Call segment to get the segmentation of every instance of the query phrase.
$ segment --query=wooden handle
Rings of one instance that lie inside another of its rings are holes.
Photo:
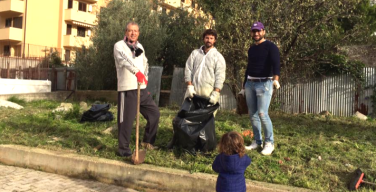
[[[137,93],[137,106],[136,123],[136,146],[135,161],[138,162],[139,156],[139,123],[140,101],[140,88],[141,84],[139,83],[138,82]]]
[[[376,184],[374,183],[362,180],[362,183],[365,183],[371,185],[376,186]]]

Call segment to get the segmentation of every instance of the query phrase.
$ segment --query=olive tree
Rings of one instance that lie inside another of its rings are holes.
[[[176,9],[173,14],[166,15],[161,15],[161,23],[166,29],[167,38],[165,40],[164,46],[159,59],[160,59],[164,68],[164,74],[168,75],[172,75],[174,66],[179,67],[184,67],[187,59],[192,51],[202,45],[202,34],[205,29],[205,25],[208,21],[207,19],[200,17],[194,17],[194,13],[188,13],[187,11],[180,9]]]
[[[126,24],[131,21],[139,23],[140,31],[139,41],[145,49],[146,56],[150,65],[160,65],[157,59],[163,47],[163,44],[166,37],[166,30],[160,23],[160,14],[152,10],[153,2],[147,1],[133,1],[113,0],[109,2],[106,8],[102,8],[97,20],[97,24],[93,29],[92,46],[77,52],[75,64],[79,74],[79,81],[78,85],[80,89],[96,89],[115,90],[117,87],[117,80],[115,64],[113,56],[113,47],[116,42],[123,39],[125,34]]]
[[[324,75],[328,72],[349,72],[356,78],[361,79],[360,74],[362,63],[349,60],[346,54],[340,51],[341,46],[362,43],[370,43],[375,42],[375,37],[370,35],[375,31],[375,8],[369,4],[369,0],[262,0],[197,0],[203,10],[215,17],[216,28],[220,37],[218,47],[225,57],[227,65],[227,82],[231,84],[235,93],[242,81],[247,61],[247,51],[252,42],[250,35],[250,29],[253,22],[260,21],[264,23],[267,34],[266,38],[276,43],[281,52],[282,81],[301,81],[319,75]]]

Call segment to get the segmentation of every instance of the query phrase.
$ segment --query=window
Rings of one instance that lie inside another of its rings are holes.
[[[4,48],[4,56],[10,56],[10,45],[5,45]]]
[[[68,24],[67,25],[66,35],[71,35],[72,29],[72,25]]]
[[[79,9],[77,10],[82,11],[86,12],[86,7],[87,7],[85,3],[79,2]]]
[[[166,14],[166,8],[162,8],[162,13],[165,14]]]
[[[185,0],[181,0],[182,3],[185,3]]]
[[[21,52],[22,48],[20,44],[19,46],[15,46],[14,49],[14,56],[16,56],[21,57],[22,50]]]
[[[13,27],[22,29],[22,23],[23,17],[17,17],[13,18]]]
[[[70,61],[70,50],[65,50],[65,61]]]
[[[12,27],[12,18],[7,18],[5,22],[5,27]]]
[[[68,9],[69,9],[73,8],[73,0],[68,0]]]
[[[191,7],[194,8],[195,8],[195,1],[193,0],[191,0]]]
[[[77,36],[84,37],[85,37],[85,28],[81,27],[77,27]]]

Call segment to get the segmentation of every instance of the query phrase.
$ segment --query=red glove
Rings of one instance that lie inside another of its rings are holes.
[[[148,82],[145,77],[144,74],[139,71],[135,74],[137,78],[137,81],[140,83],[145,83],[146,86]]]

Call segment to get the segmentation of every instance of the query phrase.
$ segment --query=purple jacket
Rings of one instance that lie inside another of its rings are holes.
[[[244,173],[247,167],[251,164],[251,159],[245,154],[241,159],[238,154],[232,155],[229,156],[221,153],[222,154],[217,155],[213,163],[212,167],[215,172],[219,173],[217,180],[216,187],[216,191],[219,192],[223,191],[224,192],[245,192],[246,190],[245,180]]]

